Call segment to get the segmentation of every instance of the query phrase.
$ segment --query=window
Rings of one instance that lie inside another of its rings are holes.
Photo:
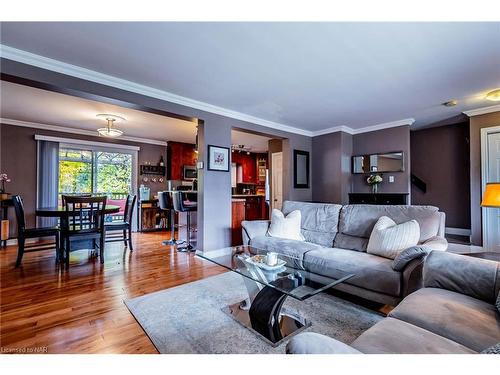
[[[61,147],[59,151],[59,196],[65,194],[79,194],[84,193],[101,194],[106,195],[111,198],[120,198],[132,192],[132,153],[115,152],[95,150],[85,150],[72,147]]]

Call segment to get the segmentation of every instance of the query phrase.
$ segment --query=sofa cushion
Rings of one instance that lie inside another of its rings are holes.
[[[500,263],[494,261],[441,251],[432,251],[426,260],[423,270],[423,282],[425,287],[440,288],[450,290],[476,298],[481,299],[491,304],[495,303],[496,296],[500,291]]]
[[[375,225],[370,236],[367,248],[368,253],[381,256],[392,259],[395,259],[400,252],[410,247],[412,247],[418,244],[420,232],[419,224],[414,219],[404,223],[397,224],[391,219],[385,216],[381,216],[378,220]]]
[[[351,249],[356,246],[355,250],[362,251],[366,250],[367,241],[377,220],[382,216],[386,216],[392,219],[398,224],[406,222],[413,219],[417,221],[420,227],[420,234],[419,243],[438,235],[442,219],[441,215],[437,207],[429,206],[368,205],[347,205],[342,207],[340,214],[339,227],[339,235],[335,238],[334,247]],[[350,240],[351,236],[364,239],[359,241]]]
[[[290,201],[286,201],[283,203],[282,212],[286,215],[295,210],[301,210],[302,222],[301,224],[302,232],[307,241],[328,247],[333,247],[333,241],[338,231],[338,224],[340,211],[342,207],[341,205]]]
[[[250,245],[256,248],[263,250],[275,252],[303,261],[303,255],[309,251],[315,250],[322,249],[322,247],[315,244],[302,241],[292,240],[274,237],[264,236],[258,236],[250,239]]]
[[[321,334],[310,332],[304,332],[292,338],[286,347],[286,352],[289,354],[360,354],[362,353],[350,346],[330,337]]]
[[[388,317],[370,328],[354,341],[351,346],[364,353],[373,354],[467,354],[476,352],[460,344],[419,327],[413,325],[400,320]]]
[[[500,342],[500,315],[493,304],[458,293],[452,291],[436,288],[423,288],[407,296],[389,315],[390,316],[418,326],[439,335],[459,343],[475,351],[479,352],[495,344]]]
[[[399,296],[401,292],[401,273],[392,269],[392,260],[385,258],[361,252],[335,248],[322,248],[306,252],[304,258],[304,264],[305,268],[314,273],[335,278],[339,278],[351,273],[356,275],[346,281],[346,283],[374,291],[394,296]]]

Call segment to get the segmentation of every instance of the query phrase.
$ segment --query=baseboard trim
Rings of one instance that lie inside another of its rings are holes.
[[[445,230],[445,234],[457,235],[466,236],[471,236],[471,230],[469,229],[464,228],[460,228],[446,227]]]

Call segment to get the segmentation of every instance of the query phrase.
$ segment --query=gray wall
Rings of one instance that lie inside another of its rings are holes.
[[[351,189],[351,167],[350,167],[352,151],[352,135],[344,132],[336,132],[319,136],[313,138],[312,143],[313,152],[312,175],[313,192],[312,196],[314,201],[344,204],[348,204],[348,194]]]
[[[199,160],[205,160],[206,144],[213,144],[226,147],[231,147],[231,140],[230,131],[232,127],[249,130],[279,138],[286,138],[283,147],[284,180],[290,183],[290,189],[284,192],[284,199],[301,200],[310,201],[312,197],[312,186],[308,189],[293,189],[293,177],[291,171],[293,148],[311,152],[311,138],[258,125],[199,110],[189,107],[142,95],[84,80],[5,59],[1,59],[1,69],[3,73],[44,84],[58,90],[63,90],[67,93],[77,95],[84,93],[91,95],[93,99],[133,108],[139,106],[143,106],[154,110],[165,111],[188,117],[202,119],[204,123],[200,130],[201,145],[199,155]],[[210,249],[228,245],[230,241],[229,229],[231,224],[231,193],[230,172],[222,172],[208,171],[205,164],[204,170],[199,173],[200,178],[199,189],[200,198],[198,216],[198,222],[200,227],[199,240],[199,247],[203,249]]]
[[[37,162],[36,156],[37,150],[37,144],[34,138],[35,134],[91,141],[102,142],[102,138],[95,136],[80,135],[68,133],[61,133],[47,130],[0,124],[1,133],[0,142],[0,169],[3,173],[7,173],[13,181],[6,186],[8,193],[21,195],[24,201],[27,224],[31,227],[35,225],[36,194],[37,184],[36,178]],[[161,155],[166,161],[166,147],[164,146],[113,139],[106,139],[106,143],[115,143],[141,147],[138,153],[138,165],[147,162],[157,163]],[[15,223],[13,210],[9,210],[9,219],[11,219],[10,232],[11,237],[16,235]],[[162,189],[162,185],[157,183],[146,183],[151,189],[152,196]],[[137,187],[143,183],[138,175]]]
[[[410,126],[406,125],[387,129],[358,134],[353,136],[353,155],[358,155],[380,153],[395,151],[403,151],[405,159],[404,164],[405,171],[399,172],[383,173],[384,182],[379,185],[379,192],[402,193],[410,193]],[[371,188],[366,182],[366,175],[362,174],[357,174],[352,176],[352,192],[370,192]],[[391,175],[395,177],[395,183],[389,183],[387,177]]]
[[[446,213],[446,227],[470,229],[470,171],[469,148],[469,121],[456,124],[431,128],[411,132],[411,172],[426,183],[427,189],[426,194],[412,185],[412,204],[423,205],[433,205],[439,207],[441,211]]]

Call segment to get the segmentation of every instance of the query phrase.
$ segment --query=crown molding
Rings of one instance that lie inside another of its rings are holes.
[[[463,113],[470,117],[489,113],[500,111],[500,103],[499,105],[495,105],[486,107],[483,107],[461,112]]]
[[[259,125],[283,131],[307,136],[311,136],[312,132],[291,126],[263,119],[203,102],[177,95],[172,93],[136,83],[109,75],[101,73],[74,65],[4,45],[0,43],[0,57],[78,78],[128,91],[185,106]]]
[[[87,130],[75,128],[71,128],[55,125],[46,124],[34,122],[23,121],[12,119],[4,118],[0,118],[0,122],[1,124],[40,129],[73,134],[91,136],[102,139],[106,139],[103,137],[101,137],[94,131]],[[144,138],[125,136],[120,137],[115,139],[134,142],[158,145],[167,147],[167,143],[168,142]]]
[[[292,126],[267,120],[200,101],[177,95],[172,93],[136,83],[81,67],[42,56],[1,44],[0,45],[0,57],[78,78],[154,98],[212,113],[235,119],[252,123],[277,130],[311,137],[342,131],[352,135],[389,128],[406,125],[412,125],[416,120],[412,118],[384,123],[357,129],[346,126],[337,126],[314,131],[305,130]],[[144,143],[153,143],[144,141]]]
[[[411,126],[415,122],[415,118],[409,118],[405,119],[399,120],[396,121],[378,124],[356,129],[347,126],[343,126],[333,127],[312,132],[312,136],[318,136],[341,131],[349,134],[354,135],[374,131],[380,130],[407,125]]]
[[[408,118],[406,119],[405,119],[389,122],[373,125],[357,129],[352,129],[353,133],[351,134],[358,134],[375,131],[380,130],[407,125],[410,126],[415,122],[415,118]]]
[[[353,129],[347,126],[335,126],[337,127],[332,127],[319,130],[311,132],[313,137],[338,132],[344,132],[349,134],[353,134]]]

